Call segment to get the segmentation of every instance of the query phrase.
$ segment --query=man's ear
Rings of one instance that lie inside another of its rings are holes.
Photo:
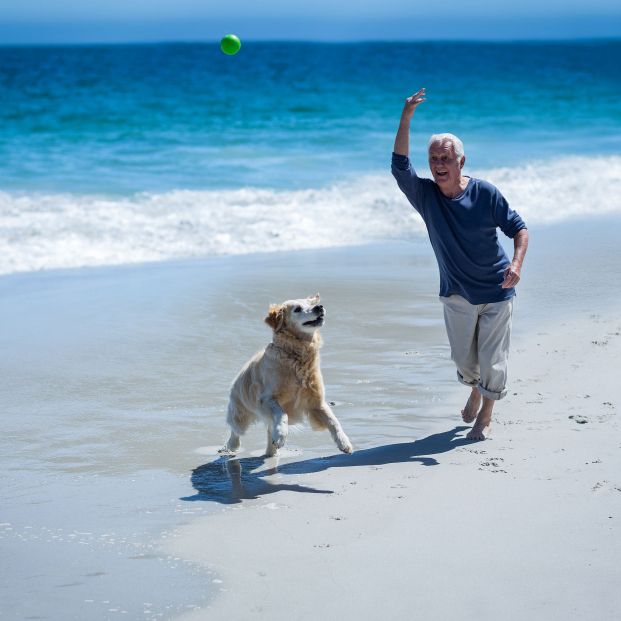
[[[272,304],[269,308],[268,314],[264,321],[276,332],[282,329],[284,323],[285,317],[285,309],[282,305],[278,305]]]
[[[463,168],[466,160],[465,154],[464,156],[462,156],[460,164],[460,168]]]

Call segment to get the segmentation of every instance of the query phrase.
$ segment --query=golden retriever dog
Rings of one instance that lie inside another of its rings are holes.
[[[286,441],[289,424],[299,423],[307,419],[313,429],[328,429],[339,449],[347,454],[353,452],[352,444],[325,399],[325,392],[320,367],[319,349],[322,343],[319,331],[324,322],[326,313],[318,294],[305,299],[289,300],[277,305],[271,305],[265,321],[273,330],[272,342],[247,362],[234,381],[230,393],[227,422],[231,430],[230,437],[221,452],[234,453],[240,448],[240,438],[254,421],[262,420],[267,428],[267,456],[274,456]]]

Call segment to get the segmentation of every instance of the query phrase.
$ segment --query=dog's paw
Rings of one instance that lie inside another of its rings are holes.
[[[287,438],[287,434],[282,434],[276,435],[276,433],[273,437],[272,441],[272,445],[276,450],[283,447],[285,444]]]
[[[266,449],[265,457],[274,457],[278,455],[279,451],[279,450],[276,446],[272,444]]]
[[[227,446],[226,445],[224,446],[218,450],[218,454],[225,455],[235,455],[236,451],[235,451],[231,449]]]
[[[272,434],[272,445],[277,449],[283,447],[286,441],[288,434],[288,425],[282,424],[277,426],[274,430]]]
[[[344,434],[337,436],[337,441],[338,447],[341,451],[347,454],[353,453],[353,447],[348,437]]]

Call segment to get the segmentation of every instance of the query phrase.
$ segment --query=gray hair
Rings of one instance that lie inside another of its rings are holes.
[[[435,134],[430,137],[428,144],[428,152],[433,144],[439,143],[443,144],[446,143],[450,143],[453,147],[454,152],[458,159],[460,159],[465,155],[464,150],[463,142],[456,136],[450,133],[442,133],[440,134]]]

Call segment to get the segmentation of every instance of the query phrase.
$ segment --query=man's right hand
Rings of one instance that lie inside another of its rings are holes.
[[[394,145],[393,152],[400,155],[409,156],[409,142],[410,122],[416,108],[420,104],[425,101],[425,88],[422,88],[416,93],[406,99]]]
[[[407,98],[404,105],[402,116],[406,116],[407,118],[411,118],[415,110],[419,105],[425,101],[426,89],[422,87],[418,92]]]

